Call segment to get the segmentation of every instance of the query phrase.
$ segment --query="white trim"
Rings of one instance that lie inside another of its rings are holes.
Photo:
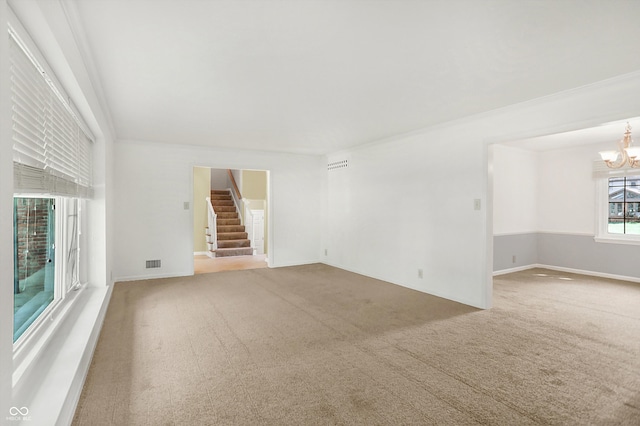
[[[592,237],[595,235],[591,232],[583,232],[585,233],[579,232],[573,232],[553,231],[537,231],[538,234],[549,234],[558,235],[579,236],[588,237]]]
[[[598,243],[620,244],[627,245],[640,245],[640,236],[633,237],[629,236],[624,237],[621,235],[618,237],[602,237],[598,236],[594,237],[594,241]],[[608,235],[613,235],[612,233]]]
[[[199,252],[194,252],[194,256],[203,255],[209,255],[210,252],[208,251],[197,251]]]
[[[116,135],[116,129],[110,109],[106,101],[105,91],[103,86],[99,77],[98,69],[93,59],[92,50],[89,44],[85,29],[77,7],[72,0],[61,0],[60,5],[67,19],[70,30],[80,54],[85,69],[92,87],[96,94],[97,101],[104,116],[111,135]]]
[[[61,408],[57,424],[71,424],[74,416],[91,363],[110,301],[113,289],[113,286],[107,286],[103,301],[99,301],[99,294],[89,296],[95,300],[90,300],[85,306],[80,316],[83,320],[85,316],[90,321],[93,317],[95,310],[99,306],[95,321],[87,340],[82,350],[78,349],[74,354],[79,353],[80,357],[77,368],[63,405]],[[101,291],[106,289],[96,289]]]
[[[501,233],[497,233],[493,234],[494,237],[511,236],[527,235],[538,234],[547,234],[560,235],[579,236],[594,237],[594,234],[591,232],[576,232],[554,231],[531,231],[529,232],[521,232]]]
[[[522,267],[505,270],[496,271],[492,274],[495,276],[502,275],[513,272],[517,272],[530,269],[539,268],[557,271],[604,278],[637,283],[640,283],[640,278],[636,277],[626,276],[585,270],[542,264],[533,264]]]
[[[73,417],[100,333],[112,292],[112,286],[98,287],[87,287],[77,293],[78,302],[72,305],[65,317],[58,318],[59,326],[54,337],[49,340],[14,388],[14,400],[29,408],[34,424],[71,424]]]
[[[640,245],[640,235],[620,234],[612,234],[608,232],[609,202],[609,197],[608,192],[610,176],[605,176],[598,179],[596,183],[596,233],[593,240],[597,243],[619,244],[628,245]],[[640,169],[633,169],[637,171],[632,176],[640,175]]]
[[[114,279],[114,283],[121,282],[127,282],[147,280],[153,279],[174,278],[192,277],[194,274],[192,271],[191,273],[169,274],[147,275],[116,277]]]
[[[494,233],[493,235],[494,237],[509,236],[528,235],[541,233],[538,231],[523,231],[521,232],[510,232]]]
[[[501,107],[455,119],[432,124],[415,130],[382,138],[351,147],[324,153],[326,157],[342,155],[378,145],[402,139],[406,139],[427,134],[434,131],[460,126],[472,122],[503,114],[536,108],[543,108],[554,102],[564,101],[572,97],[579,96],[586,94],[591,95],[597,91],[617,86],[627,86],[630,82],[635,83],[640,77],[640,71],[633,71],[628,73],[565,90]],[[565,124],[542,128],[532,131],[513,133],[484,139],[484,144],[494,144],[535,137],[548,135],[582,129],[605,122],[618,120],[637,115],[633,113],[610,114],[600,115],[597,121],[586,119],[570,122],[565,119]]]
[[[521,266],[513,268],[511,268],[495,271],[493,273],[493,277],[498,276],[526,270],[538,267],[540,266],[537,264],[531,264],[529,265]]]
[[[274,263],[270,264],[268,263],[269,268],[280,268],[284,267],[301,266],[319,263],[323,263],[316,259],[314,260],[308,260],[297,262],[292,262],[280,263],[276,264]],[[334,265],[329,265],[332,266]]]

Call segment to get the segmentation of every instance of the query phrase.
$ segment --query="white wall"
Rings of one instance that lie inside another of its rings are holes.
[[[219,190],[224,189],[231,188],[231,185],[227,170],[228,169],[211,169],[211,183],[210,185],[211,189],[217,189]]]
[[[100,325],[100,310],[106,306],[112,250],[110,225],[113,159],[113,134],[111,121],[102,99],[92,65],[82,53],[86,47],[70,26],[74,16],[59,2],[44,1],[12,1],[0,0],[1,21],[6,22],[13,19],[9,13],[9,4],[17,16],[13,24],[29,35],[50,67],[61,86],[67,93],[95,136],[93,174],[95,197],[88,204],[88,221],[83,225],[89,246],[84,248],[89,258],[89,288],[79,292],[78,300],[70,310],[50,322],[51,326],[37,344],[43,345],[40,351],[32,351],[25,359],[32,359],[27,367],[13,360],[12,328],[13,281],[12,212],[13,192],[11,127],[10,123],[8,65],[9,52],[6,35],[0,43],[0,136],[3,142],[0,146],[0,366],[0,422],[4,421],[10,406],[28,406],[34,422],[54,422],[57,418],[64,425],[73,412]],[[16,386],[12,388],[12,376],[14,369],[19,367],[23,372]],[[73,318],[83,317],[82,323],[74,323]],[[64,356],[59,356],[59,347],[64,347]]]
[[[491,277],[493,266],[492,228],[493,192],[490,187],[487,144],[579,129],[640,114],[640,107],[632,94],[640,91],[640,72],[615,79],[434,127],[329,156],[329,162],[349,157],[350,168],[328,173],[327,219],[323,245],[328,251],[326,262],[340,267],[479,307],[491,307]],[[480,211],[473,210],[476,197],[483,204]],[[418,268],[423,269],[424,279],[418,278]]]
[[[603,150],[616,148],[617,140],[613,139],[609,144],[588,145],[574,148],[541,152],[540,157],[538,175],[539,188],[538,209],[538,231],[552,233],[565,233],[595,235],[596,227],[596,187],[593,175],[593,162],[600,159],[598,152]]]
[[[482,305],[484,296],[482,289],[485,261],[481,248],[485,244],[486,208],[486,162],[483,143],[470,132],[460,128],[450,134],[448,129],[442,127],[424,133],[329,156],[330,163],[348,156],[349,167],[328,172],[328,223],[325,245],[328,251],[327,262],[333,265],[384,280],[473,305]],[[454,133],[457,141],[466,140],[472,143],[458,145],[449,138]],[[482,208],[478,211],[474,210],[474,199],[481,199]],[[418,269],[422,269],[424,277],[418,278]]]
[[[208,220],[208,205],[206,198],[210,197],[211,183],[211,169],[203,167],[193,167],[193,202],[192,206],[193,216],[194,253],[208,252],[207,239],[205,229],[209,227]]]
[[[615,147],[617,140],[613,139],[610,143],[594,144],[537,152],[498,144],[494,145],[493,173],[494,183],[494,235],[540,232],[586,234],[594,235],[596,218],[595,181],[593,177],[593,162],[600,159],[598,152]]]
[[[537,232],[538,228],[538,153],[522,149],[500,145],[493,145],[493,188],[494,192],[493,211],[493,231],[495,235]]]
[[[0,37],[0,103],[0,166],[0,366],[0,419],[5,417],[12,405],[12,378],[13,336],[13,202],[13,175],[12,146],[10,142],[12,135],[10,99],[9,66],[9,53],[8,36]],[[7,22],[8,7],[6,1],[2,0],[0,4],[0,22]]]
[[[223,150],[192,146],[161,144],[133,141],[123,141],[116,144],[116,162],[119,166],[116,181],[116,198],[117,210],[115,220],[116,235],[115,246],[116,256],[114,273],[115,279],[124,280],[163,276],[181,276],[193,274],[193,238],[192,211],[183,209],[184,201],[192,201],[192,167],[197,166],[226,169],[259,169],[271,171],[270,238],[269,256],[270,266],[282,266],[315,262],[319,261],[320,247],[320,216],[322,181],[322,158],[317,156],[291,155],[286,154]],[[162,259],[162,269],[145,269],[145,260]]]

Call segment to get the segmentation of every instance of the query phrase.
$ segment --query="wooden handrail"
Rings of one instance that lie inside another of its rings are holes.
[[[238,200],[242,200],[242,197],[239,189],[237,185],[234,177],[231,170],[229,169],[227,169],[228,174],[234,190],[237,196]]]

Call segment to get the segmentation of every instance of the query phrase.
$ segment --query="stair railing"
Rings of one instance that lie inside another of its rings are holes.
[[[210,197],[206,197],[207,204],[208,218],[208,227],[209,231],[206,236],[208,249],[209,247],[208,253],[217,250],[217,216],[213,208],[212,203]]]
[[[250,201],[245,204],[245,230],[247,233],[250,240],[250,246],[253,250],[254,255],[255,253],[254,238],[254,225],[253,214],[250,208]]]

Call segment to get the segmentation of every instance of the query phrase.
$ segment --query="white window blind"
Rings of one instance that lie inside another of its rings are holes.
[[[14,191],[20,193],[40,193],[88,198],[92,195],[91,183],[92,167],[92,141],[84,131],[80,121],[44,69],[25,49],[10,27],[9,33],[11,56],[10,66],[13,138]]]
[[[635,176],[640,175],[640,168],[633,168],[626,166],[616,169],[609,168],[604,161],[600,160],[593,161],[593,177],[596,179],[602,179],[606,178],[615,177]]]

